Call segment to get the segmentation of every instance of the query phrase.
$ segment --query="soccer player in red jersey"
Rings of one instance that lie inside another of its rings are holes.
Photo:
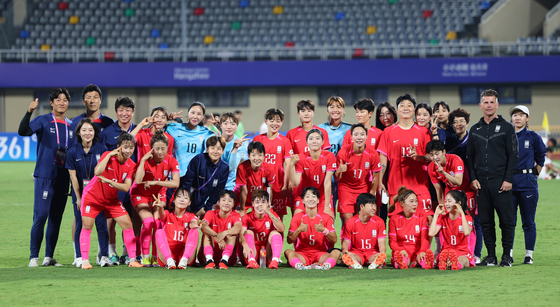
[[[269,109],[265,114],[265,121],[268,131],[254,137],[253,142],[261,142],[265,147],[265,163],[269,165],[273,168],[275,175],[275,181],[272,187],[272,191],[271,202],[273,210],[282,218],[287,214],[287,206],[293,206],[293,200],[289,186],[288,171],[293,152],[290,140],[278,133],[282,126],[284,118],[284,112],[278,109]]]
[[[384,221],[376,215],[377,208],[375,195],[367,193],[361,193],[356,200],[356,205],[359,209],[359,213],[351,218],[345,225],[342,237],[342,259],[346,265],[354,269],[362,269],[365,264],[370,263],[368,269],[375,269],[384,265],[386,258],[386,230]]]
[[[391,263],[398,269],[406,269],[419,265],[423,268],[430,269],[433,267],[434,259],[433,253],[430,249],[428,237],[428,225],[426,216],[416,214],[418,205],[417,195],[412,190],[400,187],[398,193],[393,200],[394,204],[388,208],[390,213],[398,201],[403,210],[398,213],[391,215],[389,222],[389,244],[392,251]]]
[[[306,210],[295,215],[292,219],[287,240],[288,244],[294,244],[294,250],[288,248],[284,254],[290,265],[298,270],[304,270],[313,268],[327,270],[335,266],[341,254],[338,249],[334,249],[330,252],[327,251],[328,245],[334,245],[337,240],[336,231],[334,227],[334,223],[330,216],[318,213],[317,208],[320,196],[318,188],[312,187],[306,187],[302,193],[302,200],[305,205]]]
[[[219,199],[215,207],[219,207],[219,209],[207,211],[202,222],[202,228],[203,236],[201,249],[202,253],[199,253],[199,263],[206,263],[205,269],[213,269],[216,267],[215,262],[219,261],[219,269],[228,269],[228,265],[233,266],[236,262],[235,254],[233,253],[238,234],[241,232],[242,226],[241,216],[237,212],[232,211],[235,200],[235,195],[233,191],[227,190],[223,190],[218,194]]]
[[[132,133],[136,137],[138,158],[143,157],[147,152],[151,150],[151,138],[155,135],[156,131],[164,130],[167,122],[168,116],[167,109],[161,106],[153,109],[150,116],[141,121]],[[168,147],[168,154],[173,156],[174,138],[166,132],[163,132],[168,139],[169,146]],[[144,128],[148,126],[150,128]]]
[[[430,236],[435,236],[439,234],[443,247],[441,252],[438,257],[438,266],[440,270],[445,270],[449,267],[453,270],[457,270],[475,265],[474,252],[474,246],[476,242],[476,235],[473,228],[473,220],[468,207],[466,203],[467,199],[465,192],[458,190],[452,190],[445,196],[445,204],[440,204],[436,209],[433,220],[428,231]]]
[[[132,184],[132,179],[136,165],[130,158],[134,152],[135,141],[133,136],[127,133],[123,132],[119,138],[118,148],[112,151],[105,152],[101,157],[100,161],[95,168],[94,176],[89,184],[84,189],[81,201],[82,223],[82,230],[80,236],[80,248],[83,261],[82,265],[82,269],[91,269],[92,267],[89,261],[89,253],[91,236],[91,232],[96,216],[103,210],[108,218],[114,218],[123,230],[123,239],[127,248],[131,261],[129,267],[143,267],[140,263],[135,260],[136,254],[136,239],[132,227],[132,223],[127,212],[117,197],[118,191],[129,191]]]
[[[374,113],[375,106],[373,100],[366,98],[361,98],[353,105],[355,112],[357,123],[362,124],[366,128],[367,134],[366,144],[373,147],[377,149],[378,144],[382,131],[382,130],[376,127],[371,125],[370,120]],[[344,136],[343,146],[353,143],[352,139],[351,134],[349,129]]]
[[[379,151],[381,164],[381,178],[388,171],[388,181],[386,187],[383,182],[379,184],[379,191],[383,192],[387,191],[391,199],[397,194],[398,187],[405,186],[415,191],[421,211],[425,214],[429,215],[433,215],[433,211],[431,207],[431,199],[428,187],[428,176],[424,168],[427,163],[430,162],[430,158],[425,152],[426,145],[431,140],[431,136],[427,128],[416,125],[413,120],[414,116],[416,101],[410,94],[405,94],[397,98],[397,109],[400,120],[396,125],[386,128],[383,132],[381,140],[377,150]],[[397,209],[393,212],[398,213],[401,209],[397,203]]]
[[[251,200],[253,199],[252,195],[253,191],[260,189],[265,189],[273,184],[275,180],[275,174],[270,165],[263,163],[265,155],[265,148],[262,143],[253,141],[249,145],[247,150],[249,160],[245,161],[239,165],[236,176],[236,185],[240,187],[239,201],[240,207],[240,212],[241,216],[245,215],[247,209],[253,206],[251,201],[247,202],[247,199]]]
[[[180,179],[178,162],[174,157],[168,154],[168,139],[160,129],[151,139],[151,150],[144,155],[139,162],[137,167],[135,179],[130,192],[131,196],[131,201],[135,209],[142,221],[143,227],[140,234],[141,247],[143,257],[142,264],[146,266],[157,265],[157,252],[155,243],[152,247],[152,259],[150,259],[150,244],[152,241],[152,233],[161,228],[162,221],[154,218],[154,211],[158,209],[153,206],[152,195],[161,195],[164,202],[167,188],[178,188]],[[167,180],[170,174],[172,180]]]
[[[290,140],[293,150],[294,154],[307,153],[309,150],[305,141],[308,132],[312,129],[319,129],[323,134],[325,138],[322,148],[324,150],[330,149],[330,144],[328,136],[327,131],[314,125],[312,120],[314,116],[314,105],[313,101],[309,100],[302,100],[297,103],[297,114],[301,121],[301,126],[292,129],[287,132],[286,137]]]
[[[354,124],[350,130],[353,138],[353,143],[342,148],[339,152],[337,157],[338,163],[338,168],[335,173],[335,179],[339,181],[339,200],[338,211],[340,214],[343,225],[356,213],[355,201],[358,195],[362,193],[370,193],[374,196],[379,180],[380,163],[378,154],[373,147],[365,144],[367,136],[366,128],[361,124]]]
[[[324,142],[324,136],[320,129],[312,129],[307,133],[306,142],[310,152],[292,155],[290,173],[290,186],[298,187],[294,193],[295,210],[294,215],[305,210],[300,195],[304,187],[312,186],[318,189],[320,193],[320,199],[317,208],[319,213],[323,212],[329,215],[334,219],[334,213],[332,209],[331,188],[333,171],[337,168],[335,155],[329,151],[321,149]]]
[[[200,222],[195,214],[185,211],[191,202],[191,194],[187,189],[179,188],[175,191],[172,201],[174,208],[171,212],[164,210],[166,203],[160,199],[163,195],[159,194],[160,198],[153,195],[155,211],[154,216],[163,221],[163,228],[156,231],[155,235],[158,253],[158,265],[170,269],[185,269],[193,264],[196,258],[194,254],[198,245]]]
[[[269,269],[278,269],[278,266],[282,252],[283,244],[283,233],[285,229],[283,222],[275,212],[271,210],[269,200],[269,195],[267,191],[263,189],[256,189],[252,194],[253,210],[242,218],[242,230],[243,236],[239,237],[246,263],[248,263],[247,269],[254,269],[259,268],[260,257],[265,257]],[[260,251],[266,249],[266,255],[261,255]]]

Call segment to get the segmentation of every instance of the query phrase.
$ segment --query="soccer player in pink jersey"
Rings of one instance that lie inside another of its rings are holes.
[[[244,216],[246,212],[252,205],[252,192],[259,189],[266,189],[274,183],[276,174],[270,165],[264,163],[265,151],[264,145],[260,142],[253,141],[249,145],[247,150],[249,160],[245,161],[239,165],[236,176],[236,185],[240,187],[239,201],[240,207],[240,211],[241,216]]]
[[[233,266],[236,262],[235,254],[233,253],[238,234],[242,231],[242,222],[240,214],[232,210],[234,205],[235,195],[233,191],[227,190],[222,190],[218,196],[219,199],[214,210],[207,211],[202,222],[202,228],[203,236],[201,248],[199,255],[199,263],[206,263],[205,269],[213,269],[216,267],[215,262],[219,262],[219,269],[228,269],[228,265]]]
[[[309,149],[305,141],[308,132],[312,129],[320,129],[324,136],[324,143],[322,147],[323,150],[327,150],[330,149],[330,144],[328,136],[327,131],[313,124],[314,110],[315,107],[313,101],[309,100],[302,100],[297,103],[297,114],[301,121],[301,126],[289,130],[286,136],[290,141],[293,149],[294,154],[307,153]]]
[[[82,264],[82,269],[91,269],[92,267],[89,261],[89,253],[91,237],[91,232],[96,216],[103,210],[108,218],[114,218],[123,230],[123,238],[131,260],[129,267],[143,267],[136,259],[136,239],[132,227],[132,223],[125,208],[117,197],[118,191],[128,192],[131,186],[136,164],[130,158],[134,152],[135,146],[135,141],[133,136],[124,132],[119,137],[118,145],[119,147],[112,151],[103,153],[100,161],[95,168],[94,173],[95,174],[90,183],[84,189],[81,201],[82,223],[82,230],[80,236],[80,248],[83,261]]]
[[[292,219],[287,240],[288,244],[294,244],[294,250],[288,248],[284,254],[290,265],[298,270],[304,270],[313,268],[327,270],[335,266],[341,254],[338,249],[333,249],[331,252],[327,252],[328,246],[336,244],[337,238],[336,231],[334,227],[334,223],[329,215],[318,213],[317,208],[320,196],[318,188],[313,187],[306,187],[302,193],[302,200],[305,205],[306,210],[295,215]]]
[[[269,195],[267,191],[263,189],[256,189],[252,194],[253,210],[242,218],[242,230],[243,236],[239,237],[246,263],[248,263],[247,269],[254,269],[259,268],[260,257],[264,257],[260,253],[261,250],[266,250],[265,258],[269,269],[278,269],[278,266],[282,252],[283,244],[283,233],[285,229],[283,222],[275,212],[271,210],[269,200]]]
[[[147,152],[151,150],[151,138],[155,135],[156,131],[163,131],[167,123],[168,113],[165,107],[160,106],[153,109],[150,116],[141,121],[132,133],[132,134],[136,133],[135,136],[137,144],[137,148],[138,158],[145,156]],[[173,137],[166,132],[164,133],[168,140],[168,154],[172,156],[173,154],[174,141]]]
[[[374,126],[372,126],[370,120],[374,113],[375,106],[373,100],[366,98],[361,98],[353,105],[355,112],[357,123],[362,124],[366,128],[367,134],[366,144],[373,147],[377,149],[378,144],[382,131],[382,130]],[[353,143],[352,139],[351,134],[349,129],[344,136],[343,146]]]
[[[338,168],[335,173],[335,179],[339,181],[339,202],[338,209],[343,225],[356,213],[355,201],[359,194],[368,192],[374,195],[379,181],[379,172],[381,168],[378,154],[373,147],[365,144],[367,136],[366,128],[361,124],[354,124],[350,130],[352,135],[353,143],[342,148],[337,154]]]
[[[376,215],[377,208],[375,195],[367,193],[361,193],[356,200],[356,205],[359,209],[359,213],[351,218],[345,225],[342,237],[342,259],[345,264],[354,269],[362,269],[364,265],[369,264],[368,269],[375,269],[385,265],[386,255],[386,230],[384,221]]]
[[[194,254],[198,245],[200,222],[196,215],[185,210],[191,203],[191,194],[187,189],[179,188],[175,190],[172,202],[172,212],[164,210],[166,203],[153,194],[153,204],[155,209],[154,216],[163,221],[163,228],[157,230],[155,235],[158,253],[158,265],[170,269],[185,269],[193,264],[196,258]],[[165,196],[160,194],[160,198]]]
[[[428,231],[430,236],[435,236],[439,234],[443,247],[441,252],[438,257],[438,266],[440,270],[445,270],[449,267],[454,270],[475,266],[474,251],[474,247],[476,240],[476,235],[473,228],[473,220],[468,207],[466,203],[467,199],[465,192],[458,190],[452,190],[445,196],[445,204],[440,204],[436,209],[433,220]]]
[[[332,209],[332,201],[331,192],[332,176],[337,167],[336,158],[330,151],[322,150],[324,142],[324,136],[320,129],[311,129],[307,134],[306,141],[309,151],[298,155],[293,155],[291,160],[290,177],[290,186],[298,187],[294,193],[295,210],[294,215],[305,210],[300,194],[304,187],[312,186],[318,189],[320,193],[320,199],[317,208],[319,213],[323,212],[329,215],[334,219],[334,213]]]
[[[289,139],[280,134],[279,131],[282,126],[284,118],[284,112],[278,109],[268,109],[265,114],[265,121],[268,131],[254,137],[253,142],[261,142],[265,147],[265,163],[271,165],[275,174],[275,181],[272,187],[271,203],[274,210],[282,219],[287,213],[287,206],[293,206],[293,200],[289,186],[288,171],[293,151]]]
[[[431,140],[431,136],[427,128],[416,125],[413,120],[414,116],[416,101],[410,94],[405,94],[397,98],[397,109],[400,120],[396,125],[386,128],[383,132],[381,140],[377,149],[380,154],[381,168],[381,178],[388,171],[388,176],[387,187],[382,181],[379,185],[379,191],[383,192],[387,191],[391,199],[397,194],[398,187],[405,186],[415,191],[420,207],[420,211],[428,215],[433,215],[433,211],[431,205],[431,199],[428,187],[428,176],[424,168],[430,161],[430,157],[425,152],[426,145]],[[394,212],[398,212],[401,210],[398,203],[397,208]]]
[[[418,201],[415,192],[404,187],[400,187],[398,193],[393,200],[394,204],[389,207],[389,213],[398,202],[403,210],[395,214],[391,215],[389,222],[389,244],[392,251],[391,263],[395,268],[402,269],[408,269],[408,267],[421,266],[422,268],[429,269],[433,268],[434,258],[433,252],[430,250],[430,246],[428,238],[428,225],[426,216],[416,214],[418,205]]]
[[[139,161],[136,172],[135,180],[130,191],[131,201],[135,209],[142,221],[143,227],[140,233],[140,237],[142,253],[142,264],[146,266],[157,266],[157,251],[154,237],[154,243],[152,247],[152,259],[150,259],[150,244],[152,241],[152,234],[162,227],[162,221],[154,218],[154,211],[158,209],[153,206],[153,202],[152,195],[161,195],[164,202],[167,188],[178,188],[180,183],[179,166],[177,160],[172,156],[168,154],[169,141],[163,131],[158,130],[152,138],[150,142],[151,148]],[[172,180],[167,180],[170,174]]]

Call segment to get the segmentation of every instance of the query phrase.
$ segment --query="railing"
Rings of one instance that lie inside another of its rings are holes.
[[[549,20],[555,12],[556,13],[559,9],[560,11],[560,2],[554,6],[546,15],[546,21],[550,21]]]
[[[49,62],[147,62],[163,61],[172,62],[190,62],[242,60],[248,61],[263,60],[295,60],[318,59],[324,60],[335,59],[362,59],[391,58],[464,57],[490,57],[515,56],[560,54],[560,39],[551,38],[538,41],[516,42],[459,42],[455,41],[438,44],[392,44],[366,45],[322,46],[270,47],[240,47],[224,48],[211,46],[204,48],[148,49],[109,49],[105,48],[91,49],[54,49],[43,51],[39,49],[13,50],[0,50],[0,62]]]
[[[489,10],[484,13],[481,17],[481,19],[480,23],[484,23],[496,10],[500,8],[500,6],[510,0],[500,0],[491,6]]]

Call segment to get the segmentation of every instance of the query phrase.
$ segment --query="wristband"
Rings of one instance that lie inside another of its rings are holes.
[[[325,236],[328,235],[329,231],[326,227],[325,230],[322,232]]]
[[[440,136],[436,133],[431,135],[433,136],[432,137],[436,136]]]

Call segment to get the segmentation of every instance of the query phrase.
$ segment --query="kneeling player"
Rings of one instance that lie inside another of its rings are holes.
[[[162,267],[165,266],[169,269],[173,269],[177,268],[176,263],[179,262],[178,269],[186,269],[187,266],[191,266],[196,258],[193,255],[198,245],[200,224],[197,216],[192,213],[186,211],[187,207],[191,204],[191,193],[187,190],[183,188],[178,188],[175,192],[172,201],[175,207],[172,213],[164,210],[165,202],[154,196],[154,200],[153,204],[155,209],[154,216],[162,221],[163,228],[156,231],[155,236],[158,253],[158,265]]]
[[[289,232],[287,239],[288,244],[294,243],[295,250],[289,249],[285,251],[285,255],[291,266],[299,270],[310,269],[315,262],[320,264],[313,268],[327,270],[335,266],[340,254],[340,250],[333,250],[331,253],[327,252],[327,241],[333,244],[337,241],[336,233],[333,222],[330,216],[326,214],[318,214],[317,207],[320,196],[319,190],[314,187],[306,187],[302,193],[302,201],[305,206],[305,211],[294,215],[291,222]]]
[[[275,212],[270,209],[269,196],[268,192],[263,189],[258,189],[252,192],[252,202],[253,210],[242,217],[242,231],[244,235],[240,237],[240,241],[243,247],[243,253],[248,264],[246,268],[251,269],[259,268],[259,264],[255,259],[259,260],[260,255],[259,251],[266,248],[266,261],[269,269],[278,269],[278,264],[281,256],[283,245],[283,238],[282,234],[285,229],[283,222]]]
[[[206,269],[212,269],[216,267],[215,262],[219,261],[219,269],[228,269],[228,265],[233,266],[236,262],[236,257],[231,257],[233,253],[234,248],[237,237],[241,230],[242,226],[241,217],[239,213],[232,211],[235,199],[235,195],[233,191],[227,190],[222,190],[218,196],[219,200],[216,206],[220,208],[206,212],[201,227],[203,234],[202,244],[201,248],[205,257]],[[204,264],[204,259],[200,253],[199,262]]]
[[[377,209],[375,196],[368,193],[361,193],[356,200],[356,206],[360,210],[358,214],[349,219],[345,225],[342,237],[342,249],[343,253],[342,258],[345,264],[354,269],[361,269],[363,265],[370,263],[368,269],[375,269],[384,265],[386,258],[386,234],[385,223],[380,217],[376,216]]]

